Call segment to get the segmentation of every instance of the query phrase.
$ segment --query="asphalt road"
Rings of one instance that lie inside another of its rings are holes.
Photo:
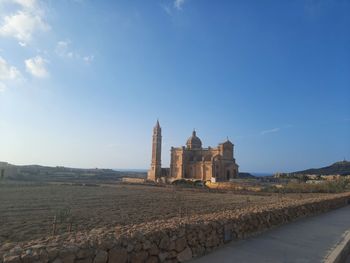
[[[247,263],[299,263],[322,262],[329,252],[339,241],[344,233],[350,229],[350,205],[346,207],[331,211],[327,213],[302,219],[296,221],[265,232],[255,237],[240,241],[230,243],[205,256],[191,261],[194,263],[210,263],[215,262],[226,263],[230,262]],[[345,263],[350,263],[350,259]]]

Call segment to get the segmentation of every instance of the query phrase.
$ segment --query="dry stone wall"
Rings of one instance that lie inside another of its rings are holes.
[[[158,221],[130,226],[120,226],[113,229],[96,229],[86,233],[79,233],[49,237],[45,239],[31,241],[26,243],[6,244],[0,248],[0,263],[28,263],[32,262],[59,263],[125,263],[130,262],[134,263],[141,262],[153,263],[162,262],[183,262],[210,252],[216,248],[230,241],[244,238],[278,225],[286,223],[301,217],[313,215],[324,212],[347,205],[350,199],[350,193],[324,198],[315,198],[311,200],[300,200],[292,204],[286,204],[282,202],[278,205],[266,205],[266,207],[257,207],[249,211],[239,210],[216,213],[187,218],[175,218],[171,220]]]

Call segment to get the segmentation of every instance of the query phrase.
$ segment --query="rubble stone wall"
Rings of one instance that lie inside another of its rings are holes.
[[[228,211],[198,216],[194,218],[180,218],[128,226],[120,226],[113,229],[96,229],[86,233],[69,234],[51,237],[44,239],[31,241],[26,243],[6,244],[0,247],[0,263],[40,262],[67,263],[110,263],[145,262],[149,263],[166,262],[183,262],[205,254],[230,241],[241,239],[268,229],[272,227],[286,223],[302,217],[314,215],[347,205],[350,199],[350,193],[337,195],[332,198],[321,198],[299,202],[294,204],[283,204],[257,208],[253,211],[242,213],[238,211]]]

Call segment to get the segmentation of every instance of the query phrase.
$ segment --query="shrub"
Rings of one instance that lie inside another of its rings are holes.
[[[330,181],[325,181],[321,183],[317,184],[309,184],[301,182],[302,183],[291,182],[287,184],[280,188],[278,188],[274,186],[269,186],[263,189],[267,192],[286,193],[337,193],[344,192],[348,190],[349,190],[350,185],[350,181],[349,179],[341,178],[341,179]]]
[[[176,180],[171,183],[174,185],[186,187],[205,187],[205,185],[203,181],[199,180],[192,181],[194,180],[178,179],[180,180]]]

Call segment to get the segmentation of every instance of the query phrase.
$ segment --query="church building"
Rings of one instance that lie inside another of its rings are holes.
[[[197,136],[195,131],[192,132],[192,136],[186,141],[186,146],[178,147],[171,147],[171,151],[170,168],[161,168],[161,145],[162,141],[161,128],[158,120],[153,130],[152,156],[151,169],[149,170],[147,179],[153,181],[162,181],[169,182],[180,179],[188,179],[209,181],[227,181],[238,176],[238,166],[236,163],[234,156],[234,145],[228,139],[216,147],[203,148],[201,140]]]

